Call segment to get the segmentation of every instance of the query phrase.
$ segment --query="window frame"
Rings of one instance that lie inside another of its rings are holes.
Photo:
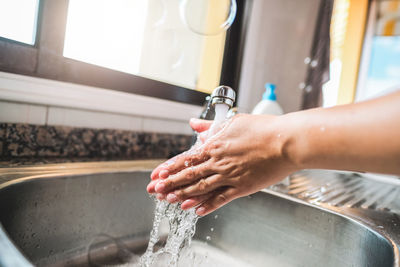
[[[64,57],[63,52],[69,0],[39,0],[39,5],[37,17],[35,44],[31,45],[0,37],[0,71],[84,85],[125,92],[195,105],[203,105],[206,93],[159,81],[102,67],[76,60]],[[238,91],[245,33],[249,18],[252,0],[237,0],[237,13],[235,21],[227,32],[222,67],[220,83],[230,86]]]

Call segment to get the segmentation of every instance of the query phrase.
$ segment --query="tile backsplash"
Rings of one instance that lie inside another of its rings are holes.
[[[187,120],[180,120],[160,118],[149,117],[141,115],[135,115],[89,110],[73,108],[50,106],[3,101],[0,100],[0,123],[22,123],[38,125],[51,125],[75,127],[80,127],[98,129],[112,129],[136,131],[190,135],[192,132]]]
[[[138,131],[142,130],[143,118],[132,116],[119,114],[105,113],[95,111],[81,110],[68,108],[54,107],[48,107],[48,114],[47,125],[59,125],[79,127],[92,128],[106,128],[110,129],[131,130]]]
[[[4,122],[11,123],[15,122],[22,123],[28,123],[42,125],[46,123],[46,108],[45,106],[11,102],[4,101],[0,101],[0,122]]]

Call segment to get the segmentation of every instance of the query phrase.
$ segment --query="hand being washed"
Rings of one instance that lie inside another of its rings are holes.
[[[362,171],[400,175],[400,91],[369,101],[329,108],[320,108],[286,114],[278,117],[263,115],[237,115],[218,132],[190,151],[177,156],[156,168],[151,175],[152,180],[147,189],[151,193],[157,193],[157,198],[165,198],[170,202],[180,201],[183,209],[197,206],[196,211],[198,215],[205,215],[236,198],[248,195],[273,184],[292,172],[300,169],[311,168]],[[210,127],[211,121],[191,120],[191,126],[195,131],[204,132]]]
[[[294,171],[307,168],[364,171],[400,175],[400,91],[369,101],[329,108],[319,108],[291,113],[277,117],[270,116],[238,115],[218,132],[193,151],[179,155],[156,168],[151,175],[152,181],[146,189],[151,193],[157,193],[158,198],[166,198],[169,202],[182,201],[181,208],[186,209],[197,206],[196,212],[200,215],[207,214],[236,198],[248,195],[266,187],[278,181]],[[196,131],[203,132],[210,127],[210,121],[192,120],[191,125]]]
[[[277,132],[278,127],[273,127],[276,117],[271,116],[237,115],[215,135],[211,137],[193,151],[186,152],[177,156],[156,168],[151,175],[152,182],[147,187],[148,193],[156,193],[159,199],[165,198],[170,202],[182,202],[181,207],[187,209],[197,206],[196,213],[204,216],[236,198],[251,194],[277,182],[295,170],[294,166],[284,156],[283,152],[284,136]],[[212,121],[193,119],[190,122],[192,128],[198,132],[204,132],[209,129]]]

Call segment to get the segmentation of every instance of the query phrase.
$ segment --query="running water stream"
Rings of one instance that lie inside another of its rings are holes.
[[[153,224],[153,228],[150,234],[149,244],[145,253],[141,258],[139,263],[141,267],[162,266],[169,266],[174,267],[178,266],[182,250],[190,246],[192,238],[195,232],[196,223],[199,217],[195,212],[195,208],[187,210],[182,210],[180,207],[180,203],[175,203],[171,204],[165,201],[154,198],[156,203],[155,214]],[[209,138],[219,131],[221,125],[226,119],[229,108],[229,106],[225,104],[215,104],[215,117],[213,123],[207,133],[207,139]],[[160,229],[161,221],[165,218],[167,218],[169,225],[169,233],[165,245],[156,251],[156,245],[160,238]],[[197,148],[203,144],[199,137],[196,143],[187,153],[196,153]],[[194,167],[188,165],[189,169]]]

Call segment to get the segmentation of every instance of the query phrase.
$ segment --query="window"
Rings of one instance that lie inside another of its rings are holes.
[[[399,89],[400,85],[400,36],[375,36],[372,41],[372,49],[367,78],[363,94],[366,99],[372,96],[378,95],[382,92],[393,89]]]
[[[28,44],[32,46],[35,42],[36,32],[36,27],[38,4],[38,0],[0,0],[0,35],[1,37]]]
[[[357,100],[362,100],[367,99],[391,92],[400,88],[400,0],[389,0],[387,1],[373,1],[371,4],[371,12],[364,45],[363,60],[361,65],[359,86],[357,92]]]
[[[148,1],[138,0],[88,0],[84,1],[78,0],[70,0],[69,3],[66,32],[64,47],[64,56],[100,66],[133,74],[138,73],[143,42],[143,38],[148,10]]]
[[[218,35],[200,35],[189,27],[205,25],[207,30],[210,24],[224,22],[219,18],[211,23],[193,25],[193,16],[184,12],[191,19],[188,26],[181,19],[181,3],[196,3],[190,6],[195,15],[201,16],[199,22],[214,16],[215,9],[212,3],[218,3],[217,7],[223,10],[222,14],[226,15],[222,3],[231,3],[231,0],[212,1],[174,0],[73,0],[66,1],[39,0],[0,0],[0,12],[16,13],[1,23],[11,34],[17,34],[15,28],[20,17],[17,13],[22,13],[20,6],[24,6],[23,11],[31,10],[30,23],[23,27],[30,30],[21,37],[3,36],[9,39],[0,39],[0,71],[4,71],[109,89],[165,99],[191,104],[202,105],[207,94],[217,85],[225,84],[237,89],[239,78],[242,48],[244,43],[243,35],[247,18],[244,13],[249,12],[251,0],[236,0],[235,4],[236,18],[229,30]],[[37,24],[40,35],[35,40],[37,8],[40,10]],[[17,42],[24,42],[35,46],[27,46]],[[17,1],[19,8],[14,8]],[[203,10],[197,13],[198,7]]]
[[[74,59],[112,69],[157,80],[191,89],[198,90],[209,93],[219,84],[226,34],[219,26],[229,19],[231,13],[235,16],[236,10],[226,8],[231,6],[228,0],[211,1],[151,0],[70,0],[69,3],[64,51],[64,56]],[[212,37],[207,35],[212,33],[212,29],[216,30]],[[201,25],[209,26],[205,30]]]

